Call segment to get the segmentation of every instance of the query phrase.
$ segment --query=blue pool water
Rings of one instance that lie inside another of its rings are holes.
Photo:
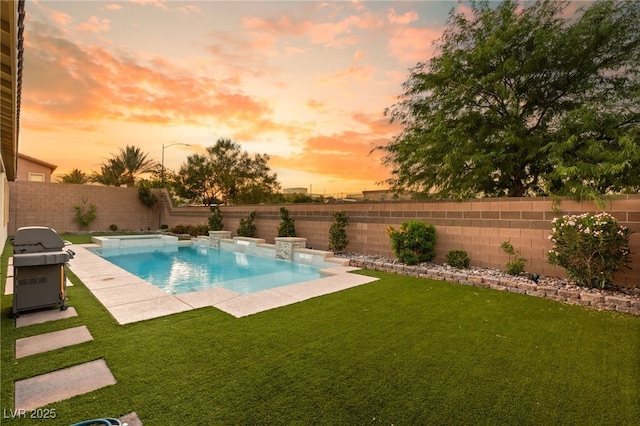
[[[168,293],[179,294],[219,287],[223,287],[240,294],[245,294],[306,281],[318,279],[323,276],[318,272],[321,268],[290,261],[200,246],[126,248],[112,249],[92,249],[91,251],[118,266],[158,287]]]

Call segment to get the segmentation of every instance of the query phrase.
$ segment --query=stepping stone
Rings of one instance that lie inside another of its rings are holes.
[[[5,290],[4,294],[7,295],[12,295],[13,293],[13,289],[14,281],[13,276],[8,276],[6,279],[5,286]]]
[[[129,426],[143,426],[143,425],[136,412],[132,412],[123,416],[118,419],[122,424],[126,424],[125,423]]]
[[[90,392],[117,383],[115,378],[103,359],[100,359],[60,370],[15,382],[15,410],[30,410]]]
[[[61,311],[59,308],[22,314],[16,319],[16,327],[20,328],[21,327],[57,320],[78,316],[77,312],[74,307],[68,307],[68,310]]]
[[[86,326],[81,326],[67,329],[34,336],[16,340],[16,359],[40,353],[58,349],[89,341],[93,340],[92,336]]]

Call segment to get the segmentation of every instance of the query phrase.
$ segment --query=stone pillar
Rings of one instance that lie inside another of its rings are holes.
[[[306,248],[306,238],[292,237],[275,237],[276,254],[276,258],[284,259],[289,260],[293,260],[293,254],[294,248]]]
[[[209,245],[210,247],[219,248],[220,246],[220,240],[223,239],[230,239],[231,237],[231,231],[209,231]]]

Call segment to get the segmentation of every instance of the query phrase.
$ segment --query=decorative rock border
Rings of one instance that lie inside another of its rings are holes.
[[[563,280],[555,278],[542,277],[536,282],[524,277],[505,276],[498,272],[487,270],[469,269],[459,269],[438,265],[424,265],[411,266],[393,262],[350,257],[349,265],[361,268],[445,281],[474,286],[482,287],[545,298],[574,305],[580,305],[602,310],[618,311],[635,315],[640,315],[640,288],[630,289],[630,294],[615,291],[587,288],[572,285]]]

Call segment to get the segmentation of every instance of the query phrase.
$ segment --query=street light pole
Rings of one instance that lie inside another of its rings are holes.
[[[165,148],[166,148],[177,145],[190,146],[190,144],[180,143],[174,143],[165,146],[163,143],[162,147],[161,166],[161,178],[162,186],[163,188],[165,183],[164,174],[164,152]]]

